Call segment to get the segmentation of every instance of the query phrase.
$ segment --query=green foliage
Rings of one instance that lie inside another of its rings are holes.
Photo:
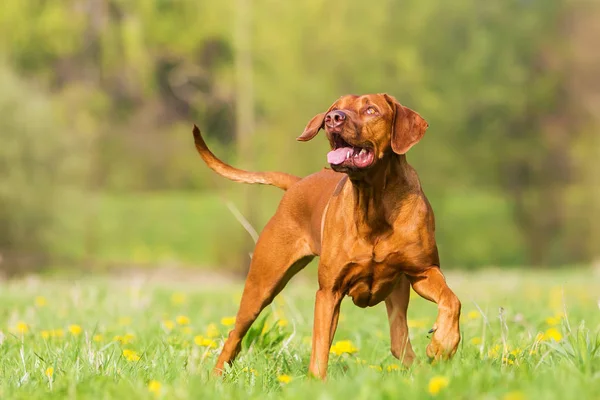
[[[283,3],[254,1],[247,17],[251,30],[252,81],[256,129],[249,151],[234,157],[236,117],[240,86],[236,84],[236,2],[136,0],[33,1],[5,1],[0,4],[0,54],[22,78],[37,82],[28,92],[49,102],[52,111],[45,112],[61,126],[49,132],[86,142],[76,154],[90,163],[87,180],[78,186],[95,203],[96,192],[122,193],[167,190],[179,191],[213,188],[213,178],[194,153],[190,137],[191,123],[198,122],[216,153],[233,164],[260,169],[280,169],[303,176],[325,165],[326,142],[322,136],[305,145],[293,142],[307,121],[344,93],[389,92],[422,115],[431,124],[426,137],[408,156],[416,167],[437,213],[440,241],[450,265],[475,266],[486,265],[559,264],[589,261],[599,254],[594,242],[598,234],[587,216],[599,214],[597,194],[590,191],[597,167],[594,136],[582,134],[595,125],[579,112],[580,87],[594,87],[593,74],[574,74],[591,53],[578,46],[581,41],[569,31],[589,5],[564,0],[483,2],[471,0],[449,2],[381,0],[375,8],[370,2],[349,1],[336,5],[335,16],[331,17],[331,3],[323,0]],[[93,232],[92,216],[83,209],[62,217],[72,232]],[[263,224],[267,208],[257,204],[257,224]],[[571,75],[592,77],[574,86]],[[57,252],[83,253],[76,249],[61,249]],[[195,255],[199,258],[217,262],[212,256]],[[19,102],[27,104],[29,96],[21,96]],[[170,239],[157,236],[153,244]],[[176,257],[189,259],[187,252]]]
[[[0,68],[0,129],[2,140],[0,148],[0,231],[0,256],[6,269],[10,271],[18,267],[39,265],[40,258],[46,255],[54,237],[61,234],[61,223],[57,220],[58,210],[73,207],[75,199],[72,195],[70,188],[81,183],[81,178],[87,166],[87,162],[80,152],[83,148],[77,137],[67,132],[57,119],[49,99],[21,80],[2,64]]]

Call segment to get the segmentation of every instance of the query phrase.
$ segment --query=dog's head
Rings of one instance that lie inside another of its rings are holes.
[[[327,160],[335,171],[355,174],[368,169],[372,167],[389,153],[404,154],[422,138],[428,126],[427,122],[418,114],[412,110],[399,104],[393,97],[386,94],[372,94],[363,96],[349,95],[341,97],[325,112],[317,115],[311,119],[301,136],[296,139],[302,141],[307,141],[316,136],[320,129],[325,130],[332,149],[327,155]]]

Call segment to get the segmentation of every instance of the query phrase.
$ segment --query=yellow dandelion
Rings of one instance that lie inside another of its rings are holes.
[[[361,359],[357,357],[355,360],[356,363],[359,364],[365,365],[366,364],[366,360],[362,359]]]
[[[55,329],[51,331],[50,332],[50,336],[53,337],[60,338],[64,337],[64,330],[60,328],[56,329]]]
[[[118,324],[122,326],[126,326],[130,325],[132,321],[131,317],[120,317],[118,321]]]
[[[141,358],[140,357],[134,350],[128,349],[124,349],[122,353],[124,358],[129,361],[137,361]]]
[[[93,341],[96,342],[103,342],[104,340],[104,338],[102,334],[95,334],[93,337]]]
[[[18,321],[15,327],[17,333],[21,334],[22,335],[28,333],[29,329],[29,328],[28,324],[22,321]]]
[[[554,328],[548,328],[543,335],[543,339],[546,340],[553,340],[557,342],[561,340],[562,339],[562,335],[560,331],[558,329]]]
[[[148,385],[148,391],[154,394],[159,394],[161,391],[161,387],[162,387],[161,383],[156,380],[151,380]]]
[[[135,337],[135,335],[130,333],[128,333],[122,336],[120,335],[114,336],[113,341],[119,342],[120,344],[125,345],[131,343]]]
[[[81,326],[75,324],[68,326],[68,330],[72,335],[77,336],[81,334],[82,330]]]
[[[471,344],[476,345],[480,345],[482,342],[482,338],[480,337],[473,337],[470,341]]]
[[[291,382],[293,378],[288,375],[284,374],[277,376],[277,379],[280,383],[287,384]]]
[[[54,371],[54,368],[52,367],[48,367],[45,371],[45,376],[50,380],[52,380]]]
[[[526,398],[525,394],[523,392],[517,391],[513,391],[505,394],[502,398],[502,400],[525,400]]]
[[[436,376],[431,378],[428,385],[428,389],[429,393],[433,395],[437,395],[441,390],[448,386],[450,381],[448,377],[442,376]]]
[[[382,372],[383,370],[381,366],[375,365],[369,365],[369,368],[374,370],[378,372]]]
[[[409,319],[407,322],[408,327],[411,328],[426,328],[428,325],[428,321],[424,319],[416,320]]]
[[[488,357],[493,358],[499,357],[498,356],[500,352],[501,348],[501,347],[499,344],[496,344],[496,345],[488,350]]]
[[[38,307],[42,307],[46,306],[47,302],[46,298],[42,296],[37,296],[34,301],[36,306]]]
[[[168,331],[169,331],[173,330],[175,325],[173,321],[169,320],[163,320],[162,323],[163,327]]]
[[[206,336],[209,338],[214,338],[219,336],[219,331],[216,325],[217,324],[212,323],[210,324],[209,324],[206,330]]]
[[[234,317],[225,317],[221,319],[221,324],[227,327],[235,325],[236,318]]]
[[[217,347],[217,343],[213,340],[209,338],[204,338],[203,336],[199,335],[194,337],[194,343],[199,346],[204,347],[215,348]]]
[[[280,319],[277,323],[278,326],[281,327],[286,327],[288,325],[288,321],[285,319]]]
[[[186,303],[187,300],[185,294],[176,292],[172,294],[171,299],[172,304],[176,305],[180,305]]]
[[[40,333],[42,338],[45,339],[49,339],[51,334],[51,332],[47,330],[42,330]]]
[[[350,340],[344,340],[336,342],[330,349],[330,352],[334,354],[339,355],[346,353],[348,354],[352,354],[358,351],[358,350],[353,344]]]
[[[514,358],[510,357],[503,357],[502,361],[504,362],[502,363],[509,365],[513,365],[515,362]]]
[[[396,364],[391,364],[386,367],[386,371],[389,372],[395,371],[400,369],[400,367]]]
[[[245,367],[242,369],[242,373],[243,372],[249,373],[255,376],[257,376],[259,375],[257,371],[256,370],[252,368]]]
[[[545,320],[548,326],[555,326],[560,324],[561,323],[561,319],[562,318],[554,316],[556,317],[549,317]]]
[[[467,318],[471,320],[479,319],[481,316],[481,315],[478,311],[472,310],[474,311],[470,311],[467,315]]]
[[[176,323],[179,325],[188,325],[190,324],[190,320],[189,317],[182,315],[180,315],[176,317]]]
[[[270,327],[268,323],[265,323],[261,332],[261,335],[263,335],[269,331]]]

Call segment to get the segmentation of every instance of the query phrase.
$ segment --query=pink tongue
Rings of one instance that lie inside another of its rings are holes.
[[[335,150],[331,151],[327,154],[327,159],[328,163],[336,165],[343,163],[346,159],[346,156],[348,152],[350,152],[352,156],[353,152],[353,149],[348,147],[342,147],[344,148],[339,148]]]

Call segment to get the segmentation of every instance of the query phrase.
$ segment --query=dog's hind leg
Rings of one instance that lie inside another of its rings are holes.
[[[391,350],[393,356],[400,360],[407,367],[412,364],[416,356],[414,352],[410,341],[407,320],[407,310],[410,294],[410,283],[406,275],[402,276],[392,291],[385,301],[390,328]]]
[[[215,366],[214,373],[218,375],[222,374],[225,363],[230,363],[239,353],[241,346],[241,341],[262,310],[272,302],[274,298],[294,275],[306,266],[314,256],[306,238],[302,236],[302,229],[296,225],[288,216],[279,212],[268,223],[259,237],[253,256],[236,318],[234,329],[230,332]]]

